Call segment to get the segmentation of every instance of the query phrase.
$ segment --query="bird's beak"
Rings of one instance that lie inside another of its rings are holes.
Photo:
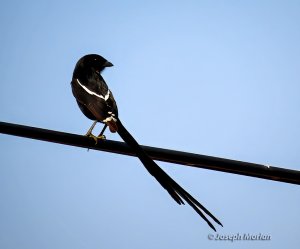
[[[104,67],[112,67],[113,65],[111,62],[107,61],[106,61],[104,65]]]

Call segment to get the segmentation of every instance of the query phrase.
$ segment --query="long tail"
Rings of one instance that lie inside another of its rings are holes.
[[[138,157],[150,174],[160,183],[162,187],[166,189],[171,196],[179,205],[184,204],[183,199],[201,216],[214,231],[216,231],[215,227],[212,224],[204,214],[206,214],[217,223],[222,226],[221,222],[216,218],[202,205],[186,191],[156,164],[145,152],[132,136],[126,129],[122,124],[119,119],[117,122],[118,129],[118,133],[121,137],[136,153]]]

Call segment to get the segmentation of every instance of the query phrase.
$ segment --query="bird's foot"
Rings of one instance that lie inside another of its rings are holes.
[[[96,146],[98,142],[98,138],[94,135],[91,133],[87,133],[86,136],[90,138],[94,139],[95,143]]]
[[[91,138],[94,139],[95,143],[95,145],[97,145],[99,140],[106,140],[106,137],[104,135],[98,136],[96,136],[91,133],[87,133],[86,136]]]
[[[98,135],[97,138],[102,140],[106,140],[106,136],[104,135]]]

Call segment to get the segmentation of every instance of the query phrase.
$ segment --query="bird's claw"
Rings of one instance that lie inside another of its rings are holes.
[[[103,140],[106,140],[106,136],[104,135],[100,135],[96,138]]]
[[[98,142],[98,138],[96,136],[91,133],[90,134],[86,134],[87,137],[94,139],[95,143],[96,146]]]
[[[86,134],[86,136],[91,138],[94,139],[95,143],[95,145],[97,145],[99,140],[106,140],[106,137],[104,135],[98,136],[96,136],[91,133],[90,134]]]

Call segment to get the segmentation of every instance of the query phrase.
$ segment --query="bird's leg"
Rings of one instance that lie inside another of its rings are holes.
[[[99,143],[98,142],[98,137],[96,137],[96,136],[92,134],[92,130],[93,130],[98,121],[96,119],[94,122],[87,132],[85,136],[93,138],[95,140],[95,144]]]
[[[97,120],[95,121],[94,122],[86,134],[87,137],[90,137],[94,139],[95,140],[95,144],[97,144],[99,139],[105,140],[106,138],[104,134],[103,136],[103,134],[107,127],[107,124],[105,124],[101,132],[98,136],[96,136],[92,134],[92,130],[93,130],[98,121]]]
[[[92,135],[92,131],[97,123],[99,121],[95,120],[94,122],[87,132],[85,136],[89,136]]]
[[[99,135],[97,136],[100,140],[101,139],[105,140],[107,138],[105,137],[107,136],[103,135],[107,127],[107,124],[105,124]]]

